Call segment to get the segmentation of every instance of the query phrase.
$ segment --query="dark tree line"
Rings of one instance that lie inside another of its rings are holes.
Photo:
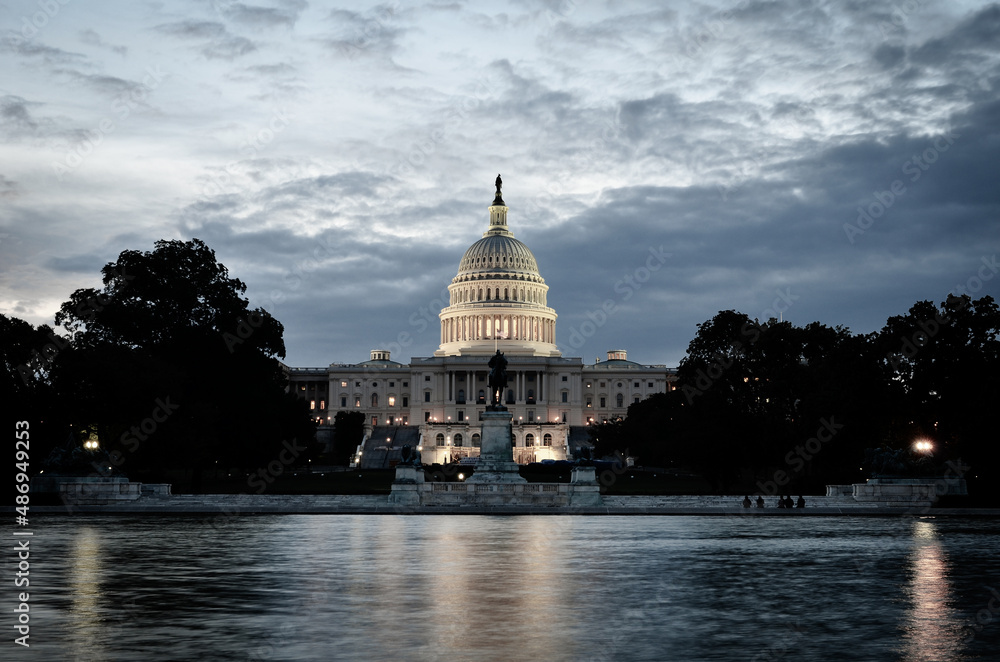
[[[252,470],[277,458],[286,439],[313,444],[316,432],[304,402],[285,392],[287,379],[278,360],[284,357],[283,326],[264,309],[249,309],[244,283],[232,277],[207,245],[196,239],[188,242],[159,240],[152,252],[126,251],[102,269],[103,287],[76,290],[56,315],[55,322],[70,333],[61,337],[46,326],[35,328],[21,320],[0,316],[0,325],[7,376],[2,386],[5,401],[14,403],[9,415],[33,422],[33,459],[39,464],[51,448],[78,441],[80,436],[93,431],[127,476],[154,479],[165,469],[194,470],[195,488],[203,470],[238,468]]]
[[[800,328],[774,319],[761,323],[735,311],[723,311],[700,326],[679,366],[676,389],[630,406],[627,419],[594,426],[591,432],[599,454],[625,450],[647,466],[684,467],[704,474],[720,492],[754,487],[758,491],[818,490],[825,484],[858,482],[868,475],[863,467],[866,448],[911,449],[918,438],[928,440],[934,445],[933,461],[940,466],[949,461],[970,467],[965,478],[983,483],[998,473],[999,454],[994,406],[1000,399],[1000,312],[990,296],[974,301],[967,296],[950,298],[939,306],[927,301],[918,302],[904,315],[890,318],[880,332],[857,335],[845,328],[813,323]]]

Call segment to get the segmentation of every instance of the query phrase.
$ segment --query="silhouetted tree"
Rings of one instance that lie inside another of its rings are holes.
[[[152,252],[126,251],[102,269],[104,287],[76,290],[56,315],[56,322],[72,332],[72,344],[53,371],[53,380],[69,413],[81,420],[98,424],[101,438],[121,453],[128,466],[137,469],[172,467],[194,469],[196,482],[202,470],[219,465],[254,468],[277,458],[284,440],[298,439],[301,445],[314,442],[315,429],[303,404],[284,391],[288,380],[278,358],[284,358],[283,326],[262,308],[250,309],[243,295],[247,287],[216,260],[214,252],[200,240],[157,242]]]

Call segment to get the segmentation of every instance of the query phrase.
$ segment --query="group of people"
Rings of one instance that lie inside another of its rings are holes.
[[[805,508],[805,500],[801,494],[795,502],[789,494],[782,498],[779,494],[776,508]],[[742,502],[743,508],[751,508],[753,503],[747,494]],[[765,508],[765,503],[763,497],[758,495],[756,502],[756,508]]]

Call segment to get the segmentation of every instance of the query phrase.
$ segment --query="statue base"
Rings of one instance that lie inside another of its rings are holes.
[[[512,414],[507,410],[499,411],[489,409],[483,413],[481,446],[480,453],[474,472],[467,482],[472,484],[493,483],[527,483],[526,479],[519,475],[519,466],[513,459],[513,450],[511,438],[511,428]]]

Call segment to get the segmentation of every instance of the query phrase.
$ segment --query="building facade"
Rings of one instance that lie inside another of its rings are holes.
[[[533,254],[509,229],[498,176],[496,196],[489,208],[489,225],[483,235],[462,256],[457,274],[449,286],[449,305],[440,311],[441,332],[439,349],[430,357],[413,358],[406,364],[394,361],[387,350],[372,349],[369,360],[354,364],[332,364],[326,368],[289,368],[289,388],[306,400],[320,425],[329,425],[339,410],[362,411],[366,419],[366,440],[356,460],[364,466],[387,465],[398,452],[388,452],[405,441],[419,445],[424,463],[445,463],[478,457],[482,414],[489,403],[487,360],[499,349],[507,359],[508,384],[502,403],[512,412],[514,457],[518,463],[566,459],[576,453],[589,424],[625,417],[629,405],[672,388],[676,373],[662,365],[644,365],[628,360],[625,350],[609,350],[607,359],[584,365],[581,358],[563,357],[555,343],[557,313],[547,305],[548,290]]]

